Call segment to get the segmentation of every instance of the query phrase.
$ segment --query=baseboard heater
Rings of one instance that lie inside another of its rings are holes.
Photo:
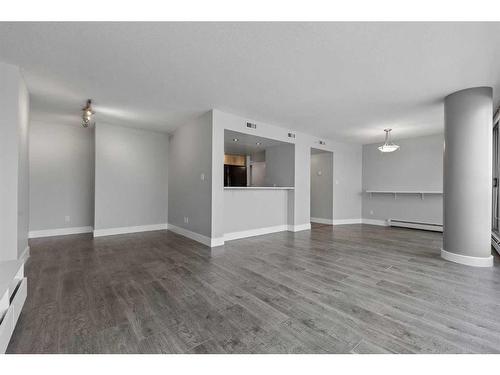
[[[443,225],[441,224],[430,223],[422,222],[410,221],[394,219],[389,219],[388,221],[390,226],[396,227],[400,227],[423,230],[434,231],[442,232],[443,230]]]

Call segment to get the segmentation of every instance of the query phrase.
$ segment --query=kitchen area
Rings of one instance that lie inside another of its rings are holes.
[[[293,144],[229,130],[225,130],[224,135],[224,206],[225,240],[233,239],[287,230],[288,229],[289,215],[293,213],[294,167],[295,148]]]

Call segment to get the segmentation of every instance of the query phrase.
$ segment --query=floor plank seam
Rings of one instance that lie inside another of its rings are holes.
[[[361,344],[362,340],[362,338],[350,351],[350,352],[354,352],[357,347]]]

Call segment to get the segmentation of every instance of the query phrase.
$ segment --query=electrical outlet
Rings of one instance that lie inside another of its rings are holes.
[[[184,217],[184,223],[187,223],[185,224],[189,223],[189,218],[188,217]]]
[[[201,173],[200,178],[203,182],[205,179],[205,174],[203,173]]]
[[[70,216],[65,216],[65,222],[68,223],[70,222]]]
[[[374,211],[372,210],[370,210],[370,215],[374,215]]]

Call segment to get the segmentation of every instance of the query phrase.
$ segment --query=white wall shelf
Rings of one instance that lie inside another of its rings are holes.
[[[392,190],[394,191],[374,190],[366,190],[366,191],[370,196],[371,199],[374,193],[375,194],[389,194],[394,195],[394,199],[397,199],[398,194],[399,195],[420,195],[421,199],[423,200],[426,194],[427,195],[441,195],[444,193],[441,191],[400,191]]]

